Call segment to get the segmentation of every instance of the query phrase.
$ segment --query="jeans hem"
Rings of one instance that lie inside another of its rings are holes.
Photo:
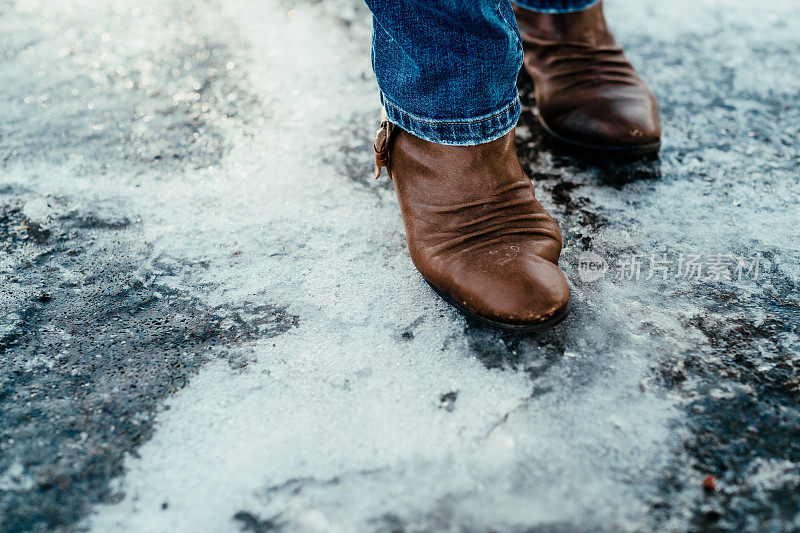
[[[601,0],[585,0],[581,1],[571,0],[542,0],[538,1],[534,0],[510,0],[519,7],[532,11],[549,14],[568,13],[572,13],[584,10],[598,3]]]
[[[521,104],[518,94],[512,102],[501,107],[498,111],[477,117],[465,119],[430,119],[418,117],[391,103],[385,94],[381,92],[381,101],[389,121],[412,134],[425,140],[439,144],[447,145],[464,146],[483,144],[497,139],[505,135],[515,127],[521,113]]]

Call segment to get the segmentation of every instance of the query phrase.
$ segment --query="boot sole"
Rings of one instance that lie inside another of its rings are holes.
[[[426,279],[426,281],[434,291],[439,296],[446,302],[458,310],[462,314],[483,324],[491,326],[495,328],[522,333],[538,332],[549,329],[557,325],[565,319],[570,311],[570,306],[569,302],[558,314],[540,322],[529,324],[519,324],[499,322],[481,316],[469,310],[454,300],[439,289],[432,283]]]
[[[544,131],[549,135],[560,142],[585,151],[597,154],[610,155],[622,157],[640,156],[651,155],[659,152],[661,145],[660,141],[649,144],[618,146],[592,145],[564,137],[554,132],[545,122],[542,118],[540,113],[537,113],[537,119]]]

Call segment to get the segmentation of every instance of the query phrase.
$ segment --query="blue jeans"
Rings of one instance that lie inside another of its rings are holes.
[[[373,35],[372,64],[379,84],[381,101],[391,122],[421,138],[441,144],[458,145],[473,145],[488,142],[504,135],[516,125],[521,109],[515,82],[523,60],[523,50],[510,0],[365,0],[373,15]],[[577,11],[590,6],[599,0],[514,0],[519,6],[537,11],[552,13]]]

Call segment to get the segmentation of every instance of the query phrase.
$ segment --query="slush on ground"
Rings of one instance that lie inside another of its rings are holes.
[[[372,179],[372,143],[380,112],[370,61],[371,17],[358,0],[92,0],[0,0],[0,531],[510,531],[799,531],[800,519],[800,25],[796,2],[606,0],[607,18],[628,56],[659,98],[665,132],[660,158],[608,162],[569,151],[545,137],[532,111],[532,86],[522,78],[519,85],[526,107],[517,130],[520,157],[540,200],[560,225],[565,244],[561,264],[572,286],[572,314],[555,329],[534,336],[500,332],[468,321],[435,295],[410,263],[391,181]]]

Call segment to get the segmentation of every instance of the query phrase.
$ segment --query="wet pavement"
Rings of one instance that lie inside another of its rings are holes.
[[[532,88],[524,77],[518,84],[527,106],[518,128],[520,155],[542,201],[559,223],[566,242],[561,264],[573,287],[573,312],[561,326],[536,336],[498,332],[467,321],[435,297],[410,264],[390,181],[371,179],[371,145],[379,111],[369,61],[370,17],[361,3],[230,0],[102,1],[0,0],[0,102],[0,524],[1,531],[720,531],[799,531],[800,527],[800,25],[794,2],[783,0],[755,10],[744,0],[655,3],[609,0],[606,10],[614,31],[661,102],[665,144],[658,159],[608,162],[573,152],[545,138],[530,109]]]

